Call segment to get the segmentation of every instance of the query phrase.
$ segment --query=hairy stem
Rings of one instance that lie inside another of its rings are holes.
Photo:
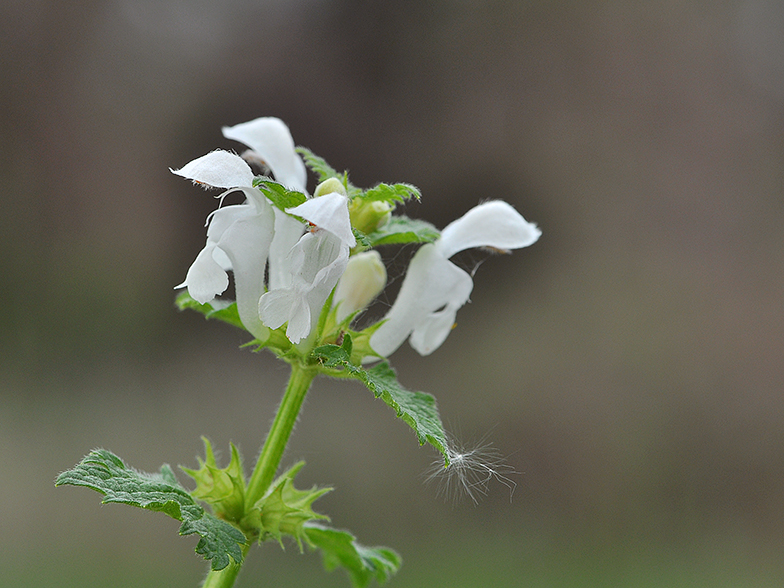
[[[305,367],[295,362],[291,364],[292,370],[286,390],[245,491],[245,512],[248,513],[253,506],[265,493],[274,479],[290,436],[292,432],[306,394],[317,372],[312,368]],[[242,565],[233,562],[222,571],[209,571],[202,588],[232,588]],[[243,560],[250,546],[249,542],[243,548]]]
[[[292,363],[292,370],[288,384],[274,421],[263,446],[255,468],[248,483],[245,494],[245,506],[246,512],[261,498],[268,489],[275,476],[288,441],[295,424],[306,394],[317,372],[314,368],[309,368],[296,363]]]

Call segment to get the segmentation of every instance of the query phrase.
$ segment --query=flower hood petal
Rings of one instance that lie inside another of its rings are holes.
[[[296,153],[293,139],[287,126],[282,120],[272,117],[264,117],[230,127],[222,127],[223,135],[227,138],[243,143],[255,152],[267,165],[277,181],[292,189],[305,193],[307,175],[305,166],[300,156]]]
[[[445,258],[449,258],[457,252],[470,248],[488,246],[500,249],[515,249],[532,245],[542,234],[536,225],[527,221],[508,203],[497,200],[481,204],[473,208],[460,218],[452,222],[442,231],[440,239],[435,244]]]
[[[347,196],[334,192],[310,199],[296,207],[286,209],[286,212],[303,218],[319,228],[330,232],[351,248],[357,245],[352,231],[348,208],[348,201]]]
[[[246,162],[237,155],[227,151],[217,150],[193,160],[180,169],[171,172],[206,186],[228,189],[238,187],[251,187],[254,177],[252,171]]]

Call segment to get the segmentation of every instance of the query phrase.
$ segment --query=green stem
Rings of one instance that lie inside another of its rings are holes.
[[[278,469],[287,443],[295,424],[306,394],[317,372],[315,369],[303,366],[294,361],[288,384],[274,421],[263,446],[258,461],[245,490],[245,507],[246,513],[261,498],[268,489],[273,480]]]
[[[289,438],[292,432],[306,394],[317,372],[312,368],[305,367],[295,362],[291,364],[292,370],[286,390],[245,491],[245,513],[249,512],[252,507],[265,493],[274,479]],[[232,562],[225,570],[209,572],[202,588],[232,588],[242,565]],[[249,542],[243,548],[243,562],[250,546]]]

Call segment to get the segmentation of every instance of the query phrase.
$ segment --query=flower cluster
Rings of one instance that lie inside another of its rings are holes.
[[[246,200],[241,204],[221,206],[209,216],[206,244],[189,269],[182,285],[197,303],[219,308],[216,298],[229,288],[229,270],[233,273],[237,312],[242,325],[264,346],[275,332],[285,332],[286,339],[304,352],[319,344],[339,341],[342,333],[349,331],[352,320],[385,288],[387,276],[378,248],[391,243],[422,243],[410,264],[395,302],[381,321],[355,334],[354,339],[367,342],[357,355],[364,362],[391,355],[406,339],[423,356],[440,347],[454,325],[457,310],[467,302],[474,284],[470,275],[449,260],[464,249],[483,247],[506,251],[531,245],[540,237],[540,230],[506,203],[498,200],[480,204],[439,232],[430,224],[391,214],[398,203],[420,194],[408,184],[380,185],[364,192],[350,184],[346,175],[337,173],[306,149],[296,148],[287,126],[277,118],[261,118],[223,129],[224,136],[249,147],[241,156],[217,149],[172,172],[206,188],[221,188],[220,199],[232,192],[242,192]],[[306,163],[321,179],[312,196],[306,191]],[[255,176],[251,165],[260,165],[269,176]]]

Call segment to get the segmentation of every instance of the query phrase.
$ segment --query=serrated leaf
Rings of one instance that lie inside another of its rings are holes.
[[[261,178],[257,178],[254,183],[273,205],[285,212],[286,208],[293,208],[305,202],[308,198],[300,192],[290,190],[281,184],[265,177]]]
[[[177,481],[171,468],[165,464],[158,474],[144,473],[129,467],[116,455],[104,449],[95,449],[72,469],[62,473],[56,478],[55,486],[70,485],[87,487],[104,495],[102,503],[121,503],[153,511],[162,512],[177,520],[182,521],[179,531],[180,535],[198,534],[201,538],[195,551],[211,562],[212,570],[222,570],[229,564],[231,559],[238,563],[242,561],[242,546],[246,541],[244,534],[236,528],[206,512]]]
[[[331,178],[336,178],[340,180],[346,188],[349,199],[353,199],[356,196],[361,194],[362,190],[358,188],[349,182],[347,172],[339,172],[328,164],[325,160],[308,149],[304,147],[299,146],[295,149],[302,157],[306,165],[318,177],[317,184]]]
[[[311,169],[318,177],[318,182],[320,183],[330,178],[336,177],[337,178],[342,179],[342,175],[329,165],[325,160],[308,149],[304,147],[297,147],[296,150],[302,157],[307,167]]]
[[[362,588],[368,585],[374,577],[379,583],[384,583],[399,570],[402,562],[400,556],[393,550],[383,547],[366,547],[357,543],[355,537],[347,531],[333,529],[317,523],[309,522],[304,527],[306,539],[311,546],[321,550],[325,569],[330,572],[339,566],[344,568],[348,573],[355,588]]]
[[[368,190],[362,195],[363,199],[369,201],[381,201],[390,203],[403,202],[412,198],[419,200],[421,199],[421,192],[417,187],[410,184],[404,183],[388,184],[382,183]]]
[[[440,237],[440,232],[431,224],[425,221],[417,219],[413,219],[403,216],[393,216],[387,223],[375,231],[367,235],[367,238],[374,247],[382,245],[412,243],[429,243],[433,242]]]
[[[416,434],[420,444],[429,443],[443,454],[445,465],[449,464],[446,436],[440,418],[434,397],[427,393],[407,390],[399,384],[394,369],[385,361],[368,370],[351,363],[352,342],[349,334],[345,334],[342,346],[326,345],[314,349],[313,353],[322,363],[325,368],[333,369],[338,368],[343,370],[348,377],[361,381],[374,395],[396,411],[397,416],[409,424]]]
[[[241,329],[246,330],[239,316],[236,303],[232,301],[221,301],[216,299],[209,303],[202,304],[191,297],[187,291],[185,291],[176,296],[175,303],[179,310],[189,309],[194,310],[202,314],[208,319],[217,319],[228,323]]]

